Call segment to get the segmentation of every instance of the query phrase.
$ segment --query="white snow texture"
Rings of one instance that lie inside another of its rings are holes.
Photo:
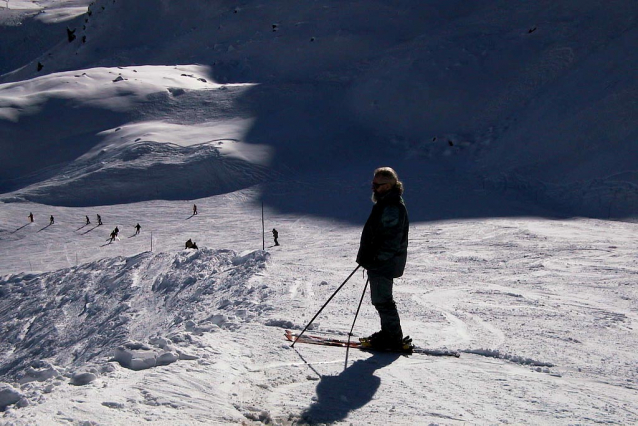
[[[0,425],[383,425],[638,425],[638,268],[636,264],[638,213],[638,3],[624,0],[486,1],[277,0],[213,1],[141,0],[0,0]],[[354,268],[361,230],[370,209],[370,182],[375,167],[394,166],[403,182],[411,224],[406,274],[393,283],[403,331],[430,354],[405,355],[287,342],[283,330],[301,331],[332,296],[308,333],[347,340],[379,329],[379,317],[363,290],[367,277],[360,271],[335,292]],[[460,358],[433,355],[443,350],[459,351]],[[274,227],[279,231],[279,247],[270,238]],[[199,249],[184,248],[190,239]]]

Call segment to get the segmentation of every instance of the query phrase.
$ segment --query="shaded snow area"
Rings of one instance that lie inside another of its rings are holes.
[[[541,1],[537,2],[435,0],[427,2],[389,2],[378,0],[317,1],[294,4],[281,0],[190,2],[155,0],[44,1],[31,4],[8,0],[2,11],[0,70],[0,185],[4,200],[25,200],[65,206],[87,206],[160,199],[202,198],[240,189],[276,178],[310,181],[318,174],[338,174],[351,169],[350,179],[385,162],[400,167],[405,177],[435,179],[436,190],[422,189],[443,212],[419,220],[486,216],[479,201],[459,207],[457,197],[445,198],[447,187],[459,187],[461,192],[490,191],[486,198],[501,197],[523,201],[525,215],[536,215],[538,207],[565,215],[620,219],[634,218],[638,209],[638,117],[637,94],[638,3],[624,0]],[[279,210],[322,215],[330,214],[311,204],[274,197],[266,185],[264,199]],[[40,17],[83,6],[86,13],[67,21],[53,19],[44,24]],[[490,216],[511,216],[507,203],[495,203]],[[143,187],[138,183],[144,173],[156,183]]]

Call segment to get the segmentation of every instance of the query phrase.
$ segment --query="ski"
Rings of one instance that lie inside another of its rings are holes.
[[[298,338],[298,335],[293,333],[289,330],[285,330],[285,336],[288,341],[294,342],[327,346],[348,347],[361,350],[374,352],[378,351],[387,352],[398,353],[407,355],[412,354],[422,354],[432,356],[460,357],[460,352],[446,349],[435,349],[423,348],[411,345],[410,347],[402,350],[381,350],[368,346],[357,339],[349,342],[345,340],[330,338],[324,336],[310,335],[305,334]]]
[[[360,349],[362,344],[358,341],[348,341],[320,336],[309,335],[305,334],[298,338],[297,339],[298,335],[294,334],[289,330],[285,330],[285,335],[286,339],[292,342],[301,343],[313,344],[327,346],[348,347]]]

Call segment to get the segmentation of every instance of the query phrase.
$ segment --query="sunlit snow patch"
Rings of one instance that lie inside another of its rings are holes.
[[[0,280],[2,303],[0,322],[0,381],[12,380],[45,383],[66,374],[76,384],[90,383],[100,374],[101,368],[86,369],[87,365],[106,365],[108,361],[117,361],[124,367],[137,370],[164,365],[180,360],[196,359],[198,350],[197,336],[225,329],[235,330],[243,323],[258,320],[262,314],[271,310],[271,290],[261,282],[259,273],[263,272],[269,257],[268,253],[260,251],[241,256],[230,250],[214,250],[203,248],[195,251],[187,250],[176,253],[143,253],[137,256],[106,259],[41,275],[23,274],[7,276]]]
[[[7,136],[7,155],[0,160],[0,191],[13,192],[6,200],[28,200],[55,205],[82,206],[132,202],[154,199],[194,199],[239,190],[263,181],[268,175],[267,169],[272,153],[267,147],[244,143],[242,139],[252,124],[252,118],[241,115],[232,108],[233,99],[253,85],[219,85],[209,80],[207,67],[192,65],[188,66],[147,66],[120,68],[100,68],[52,74],[23,82],[0,85],[0,132]],[[191,103],[209,105],[194,117]],[[178,115],[179,108],[184,108],[183,116]],[[141,119],[156,116],[163,119]]]
[[[98,107],[114,111],[127,111],[154,93],[165,92],[174,93],[179,90],[212,90],[230,86],[251,87],[255,84],[227,85],[216,84],[208,77],[209,67],[194,65],[166,66],[142,66],[108,68],[104,67],[55,73],[20,82],[0,84],[0,118],[16,121],[22,116],[35,113],[48,99],[62,99],[73,100],[80,106]]]
[[[40,12],[35,18],[46,23],[63,22],[74,18],[87,12],[89,4],[94,0],[41,0],[37,1],[29,0],[0,0],[0,9],[5,9],[29,12]]]

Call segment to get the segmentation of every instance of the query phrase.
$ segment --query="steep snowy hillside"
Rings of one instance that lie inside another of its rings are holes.
[[[35,58],[45,54],[49,50],[67,38],[67,28],[80,25],[92,0],[41,0],[37,1],[25,0],[2,0],[0,4],[0,75],[16,70],[31,62]]]
[[[18,165],[0,182],[3,191],[13,191],[63,175],[84,152],[48,157],[46,147],[81,142],[88,150],[100,143],[100,134],[140,122],[187,122],[204,128],[224,120],[242,120],[240,142],[270,149],[259,161],[287,177],[311,181],[314,176],[350,168],[357,174],[379,163],[401,162],[404,172],[411,176],[430,172],[463,191],[487,190],[569,214],[630,219],[637,214],[638,198],[636,169],[638,108],[633,101],[637,88],[633,72],[636,66],[638,4],[619,0],[602,3],[596,1],[488,2],[437,1],[424,3],[367,1],[307,2],[293,5],[282,1],[251,0],[240,3],[226,1],[181,3],[156,0],[124,1],[96,0],[74,29],[75,40],[63,39],[45,54],[35,50],[32,62],[1,77],[4,82],[21,82],[43,74],[64,81],[63,71],[89,75],[97,67],[126,67],[129,71],[142,65],[164,66],[201,64],[209,67],[208,82],[252,84],[239,91],[229,91],[224,103],[216,92],[185,90],[180,98],[168,87],[160,88],[129,112],[113,114],[114,105],[84,110],[77,132],[51,125],[55,112],[78,104],[73,99],[61,104],[55,96],[38,112],[26,109],[13,118],[27,127],[45,129],[46,137],[27,138],[5,118],[0,121],[1,147],[16,147],[16,140],[29,140],[29,148],[15,151],[5,163]],[[116,176],[117,185],[105,190],[104,196],[83,202],[73,189],[64,196],[42,197],[43,190],[30,188],[18,196],[59,204],[76,205],[158,198],[190,198],[227,191],[213,183],[184,194],[184,188],[126,197],[115,188],[136,181],[136,172]],[[320,212],[269,194],[270,205],[316,214]],[[24,102],[6,95],[10,86],[0,85],[0,111]],[[224,172],[241,187],[265,178],[251,169],[249,179],[236,178],[243,173]],[[16,168],[29,167],[33,152],[41,154],[27,180],[16,179]],[[159,138],[179,145],[179,134],[166,135],[161,125],[153,132]],[[468,217],[483,216],[483,209],[470,204],[463,209]],[[455,203],[439,196],[434,203],[454,212]],[[499,215],[513,214],[506,202]]]

